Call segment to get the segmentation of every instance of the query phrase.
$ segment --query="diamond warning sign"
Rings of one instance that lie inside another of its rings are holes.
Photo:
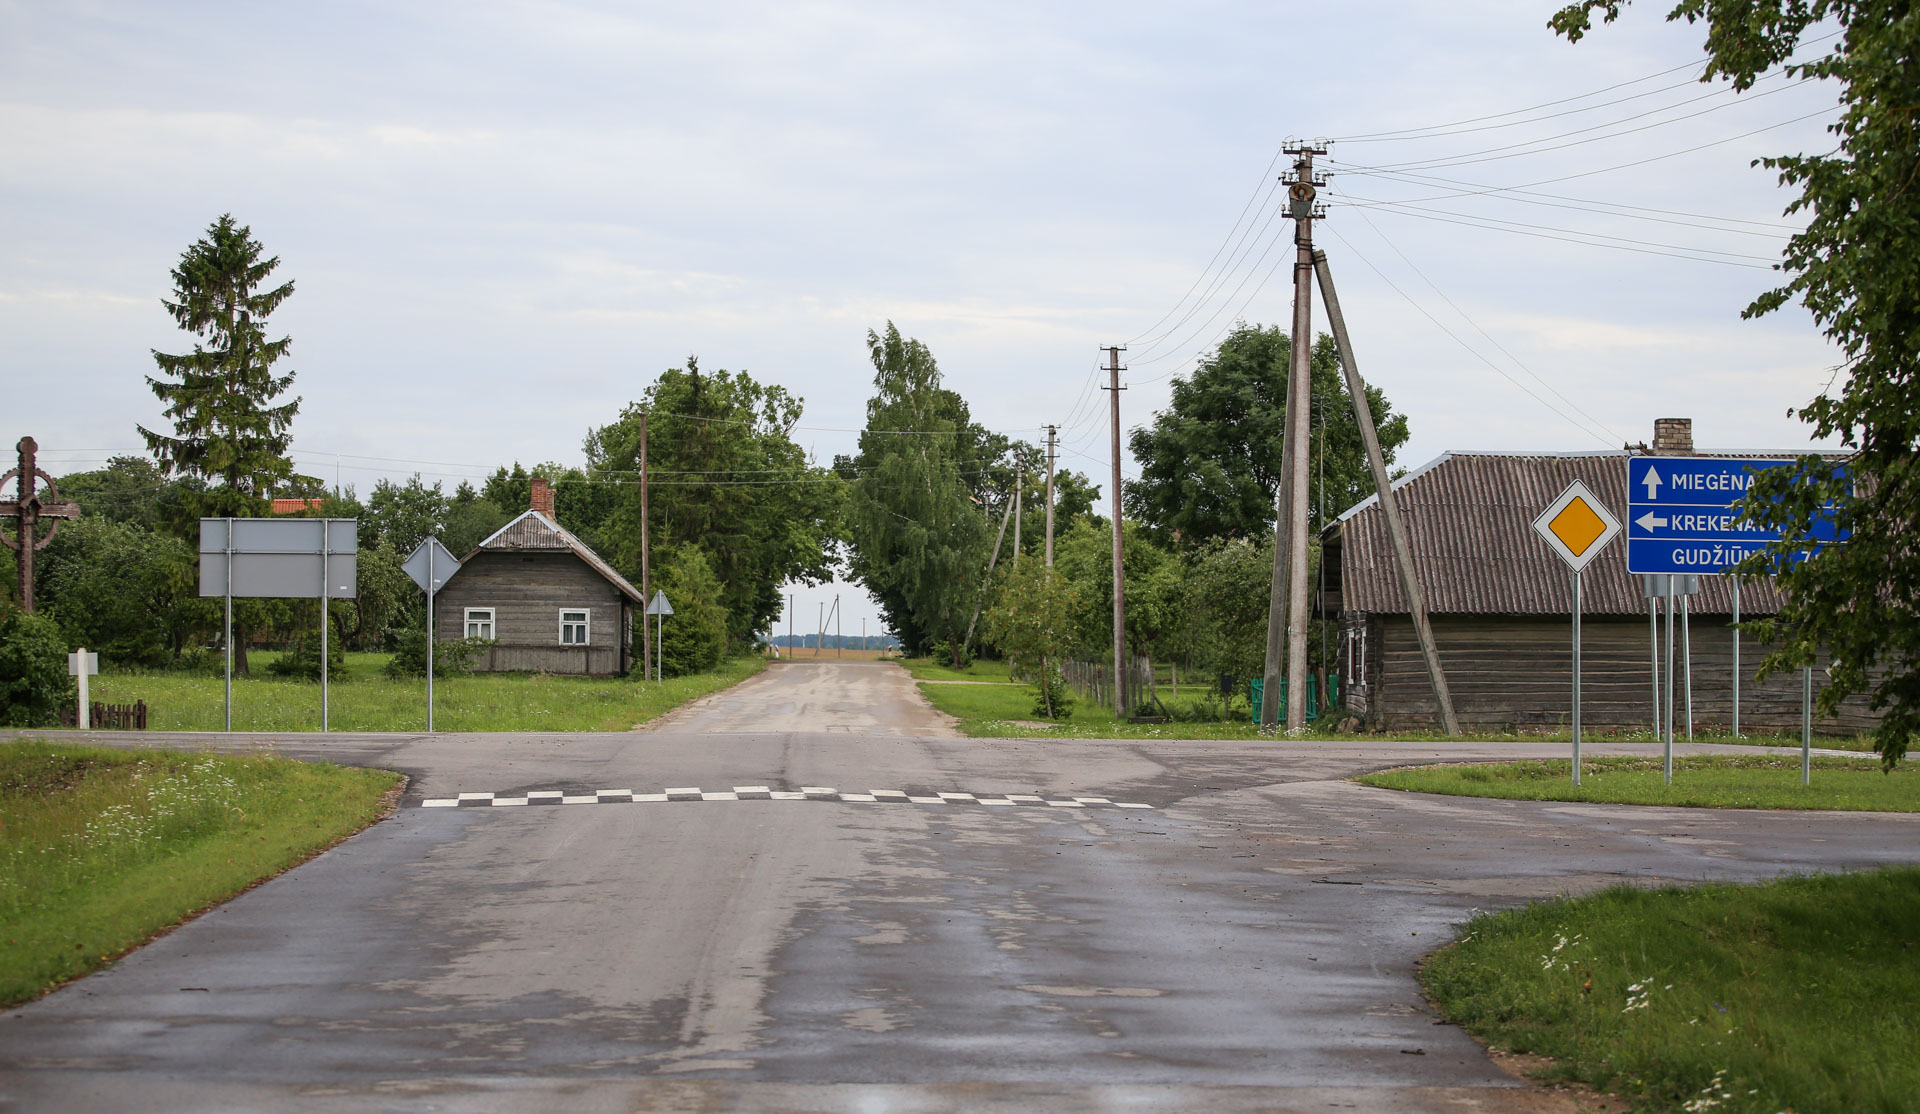
[[[1620,523],[1583,483],[1575,481],[1533,521],[1534,529],[1573,570],[1580,571],[1622,530]]]

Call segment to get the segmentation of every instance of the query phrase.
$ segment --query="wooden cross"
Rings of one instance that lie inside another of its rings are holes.
[[[34,553],[48,544],[58,530],[59,520],[78,518],[78,504],[61,501],[53,478],[36,465],[37,442],[30,435],[18,441],[19,467],[0,477],[0,491],[7,481],[18,477],[17,498],[12,501],[0,501],[0,518],[13,517],[17,525],[17,541],[0,534],[0,541],[19,553],[19,577],[21,607],[30,614],[34,607]],[[51,519],[44,537],[35,538],[35,528],[41,519]],[[37,479],[45,479],[47,498],[43,500],[36,495]]]

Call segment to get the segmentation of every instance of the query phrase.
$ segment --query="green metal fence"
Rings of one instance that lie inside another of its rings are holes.
[[[1307,679],[1305,718],[1311,720],[1318,718],[1322,709],[1318,691],[1318,678],[1311,675]],[[1251,707],[1249,719],[1257,721],[1264,693],[1264,678],[1256,678],[1249,681]],[[1337,706],[1339,702],[1340,677],[1336,674],[1329,674],[1328,679],[1329,706]],[[1278,714],[1283,721],[1286,715],[1288,694],[1286,678],[1282,678]]]

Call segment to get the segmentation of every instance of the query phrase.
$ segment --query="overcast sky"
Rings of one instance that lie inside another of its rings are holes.
[[[1592,450],[1648,439],[1655,416],[1692,416],[1701,448],[1798,448],[1808,440],[1787,413],[1825,388],[1837,359],[1801,309],[1741,322],[1791,227],[1785,194],[1753,158],[1828,148],[1832,90],[1770,79],[1743,96],[1697,84],[1701,34],[1646,4],[1574,47],[1545,30],[1553,3],[1135,4],[138,4],[0,2],[0,363],[10,442],[31,432],[56,475],[143,447],[133,427],[161,423],[148,352],[189,347],[160,305],[179,255],[223,211],[248,224],[298,287],[272,324],[293,338],[299,466],[366,491],[380,476],[457,482],[513,460],[579,462],[582,438],[687,356],[783,385],[807,401],[797,439],[823,463],[853,446],[872,381],[863,338],[888,320],[926,342],[982,424],[1038,442],[1042,424],[1062,423],[1065,467],[1106,476],[1106,395],[1089,388],[1099,345],[1129,343],[1125,424],[1146,422],[1179,375],[1235,321],[1288,322],[1287,239],[1265,199],[1286,137],[1332,137],[1330,219],[1320,226],[1364,372],[1410,420],[1407,467],[1450,449]],[[855,588],[800,590],[799,629],[839,590],[850,634],[873,609]]]

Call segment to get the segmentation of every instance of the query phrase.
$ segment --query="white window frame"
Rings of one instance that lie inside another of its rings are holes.
[[[464,637],[493,640],[495,636],[496,609],[492,607],[469,607],[464,609],[463,624]],[[475,634],[475,626],[481,626],[483,633]]]
[[[558,613],[559,642],[560,646],[587,646],[591,644],[591,608],[562,608]],[[569,627],[577,627],[579,635],[578,640],[569,640]],[[579,616],[571,620],[569,616]]]

